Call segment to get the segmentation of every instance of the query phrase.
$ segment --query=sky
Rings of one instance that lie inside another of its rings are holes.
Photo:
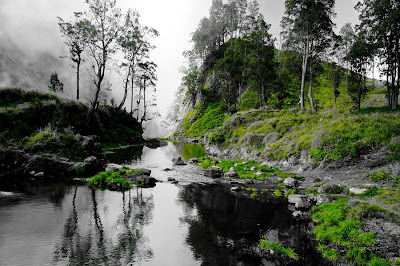
[[[157,47],[152,53],[151,59],[158,65],[157,100],[160,113],[165,115],[169,109],[181,80],[181,74],[179,70],[184,64],[185,60],[181,53],[192,48],[190,37],[195,30],[201,18],[207,16],[212,0],[117,0],[117,4],[124,12],[129,8],[135,8],[141,14],[141,24],[155,28],[160,32],[160,36],[151,41]],[[87,4],[82,0],[0,0],[0,36],[7,35],[24,49],[27,54],[42,51],[48,51],[57,56],[65,55],[65,48],[58,29],[57,20],[58,16],[66,20],[71,18],[74,11],[87,11]],[[284,0],[259,0],[261,12],[264,16],[267,23],[271,24],[271,32],[279,43],[280,22],[284,12]],[[337,32],[346,21],[354,24],[358,22],[356,11],[354,9],[356,0],[336,0],[336,11],[337,15],[334,21],[337,26]],[[122,92],[119,88],[115,88],[112,93],[117,97],[121,97]]]

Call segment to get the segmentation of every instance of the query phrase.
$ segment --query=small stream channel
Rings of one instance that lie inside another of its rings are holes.
[[[58,184],[50,186],[30,187],[29,192],[7,191],[0,192],[0,265],[252,265],[279,265],[260,256],[259,239],[266,232],[276,240],[291,244],[303,259],[292,265],[318,265],[318,259],[313,252],[312,242],[304,233],[308,223],[300,223],[292,217],[285,198],[276,198],[270,193],[265,193],[257,199],[252,199],[244,194],[231,192],[229,183],[217,183],[203,175],[203,170],[196,165],[174,166],[170,159],[180,156],[185,160],[195,157],[204,156],[204,149],[201,145],[191,144],[171,144],[154,149],[144,147],[140,157],[127,164],[132,167],[144,167],[152,170],[152,176],[161,181],[153,188],[135,188],[125,193],[95,190],[85,185],[68,185]],[[168,177],[176,179],[178,184],[167,183]],[[168,167],[172,171],[163,171]]]

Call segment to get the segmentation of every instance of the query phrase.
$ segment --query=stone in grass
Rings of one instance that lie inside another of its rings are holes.
[[[179,157],[177,158],[173,158],[172,161],[175,165],[186,165],[186,163],[181,159],[183,158]]]
[[[310,200],[308,195],[293,194],[288,196],[288,202],[292,204],[295,204],[295,208],[298,209],[309,209],[311,206]]]
[[[251,171],[256,171],[256,167],[254,166],[252,166],[251,169]]]
[[[343,187],[335,184],[325,184],[318,188],[318,192],[320,193],[335,194],[339,194],[343,192]]]
[[[213,166],[210,168],[206,169],[204,175],[208,177],[214,178],[218,178],[222,176],[223,174],[223,169],[221,167]]]
[[[233,168],[235,167],[230,167],[229,171],[223,175],[226,177],[230,177],[233,178],[238,177],[238,175],[235,169]]]
[[[198,158],[194,157],[195,158],[192,158],[188,161],[191,163],[198,163]]]
[[[359,195],[361,195],[365,193],[366,191],[367,193],[367,189],[365,188],[350,188],[349,191],[350,194]]]
[[[321,194],[317,195],[317,201],[316,205],[318,205],[318,206],[324,203],[328,203],[331,202],[331,198],[328,195],[324,194]]]
[[[289,178],[286,178],[283,182],[284,185],[288,188],[295,188],[297,185],[297,180],[293,179],[295,178],[287,177]]]

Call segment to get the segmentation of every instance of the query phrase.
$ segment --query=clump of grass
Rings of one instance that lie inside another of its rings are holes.
[[[285,197],[289,197],[287,196],[295,194],[297,193],[297,190],[295,189],[288,189],[285,193]]]
[[[265,237],[260,240],[260,246],[263,248],[274,251],[276,254],[284,256],[290,258],[294,260],[298,260],[299,256],[298,255],[292,248],[288,247],[282,247],[284,246],[280,243],[271,241],[266,237]]]
[[[389,182],[398,185],[400,184],[400,177],[398,176],[392,176],[390,172],[385,170],[376,170],[378,171],[368,172],[366,173],[366,177],[370,178],[372,181],[379,182]]]
[[[281,197],[283,195],[281,191],[282,190],[277,189],[276,188],[274,192],[273,192],[276,197]]]
[[[345,251],[345,258],[354,263],[360,265],[364,265],[381,260],[372,252],[370,247],[375,243],[375,234],[372,232],[364,232],[361,220],[360,222],[361,211],[353,209],[350,212],[347,206],[348,200],[343,197],[339,197],[338,201],[333,203],[324,203],[319,206],[313,207],[313,219],[316,224],[314,230],[315,239],[319,242],[319,250],[325,258],[335,261],[340,260],[340,251]]]
[[[125,175],[120,172],[108,171],[106,172],[101,172],[98,174],[92,177],[87,179],[87,182],[93,187],[97,189],[109,189],[113,190],[117,187],[117,190],[125,191],[130,189],[132,188],[132,184],[126,180],[125,180],[123,176]]]

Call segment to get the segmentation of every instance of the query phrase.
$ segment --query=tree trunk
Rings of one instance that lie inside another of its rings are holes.
[[[349,96],[348,83],[349,70],[348,67],[349,69],[349,64],[347,61],[346,74],[346,95]]]
[[[388,107],[391,107],[391,101],[392,100],[391,96],[392,98],[391,93],[391,86],[389,84],[389,70],[388,68],[386,74],[386,78],[387,94],[387,101]]]
[[[133,78],[132,76],[131,83],[131,116],[133,116],[133,97],[134,99],[133,94],[134,88],[133,90],[134,86]]]
[[[81,60],[80,56],[78,56],[77,65],[77,72],[76,70],[77,78],[77,100],[79,100],[79,85],[80,81],[79,83],[80,77],[80,66]]]
[[[123,106],[125,103],[127,97],[128,89],[129,78],[130,76],[131,70],[130,67],[126,78],[124,84],[124,95],[122,100],[120,104],[117,108],[117,110],[120,110]]]
[[[145,121],[146,113],[146,78],[144,78],[143,83],[143,106],[144,110],[143,111],[143,115],[140,122],[140,123],[142,127],[143,121]]]
[[[358,111],[360,111],[361,107],[361,95],[362,85],[361,87],[362,78],[361,74],[357,74],[359,75],[358,90]]]
[[[306,75],[307,67],[308,56],[305,52],[305,54],[303,54],[302,72],[301,88],[300,101],[300,106],[302,110],[305,108],[304,97],[305,78]]]
[[[310,84],[308,93],[308,97],[310,101],[310,104],[312,113],[315,113],[316,111],[315,106],[314,108],[314,103],[312,95],[312,87],[313,81],[312,68],[312,64],[310,60]]]

